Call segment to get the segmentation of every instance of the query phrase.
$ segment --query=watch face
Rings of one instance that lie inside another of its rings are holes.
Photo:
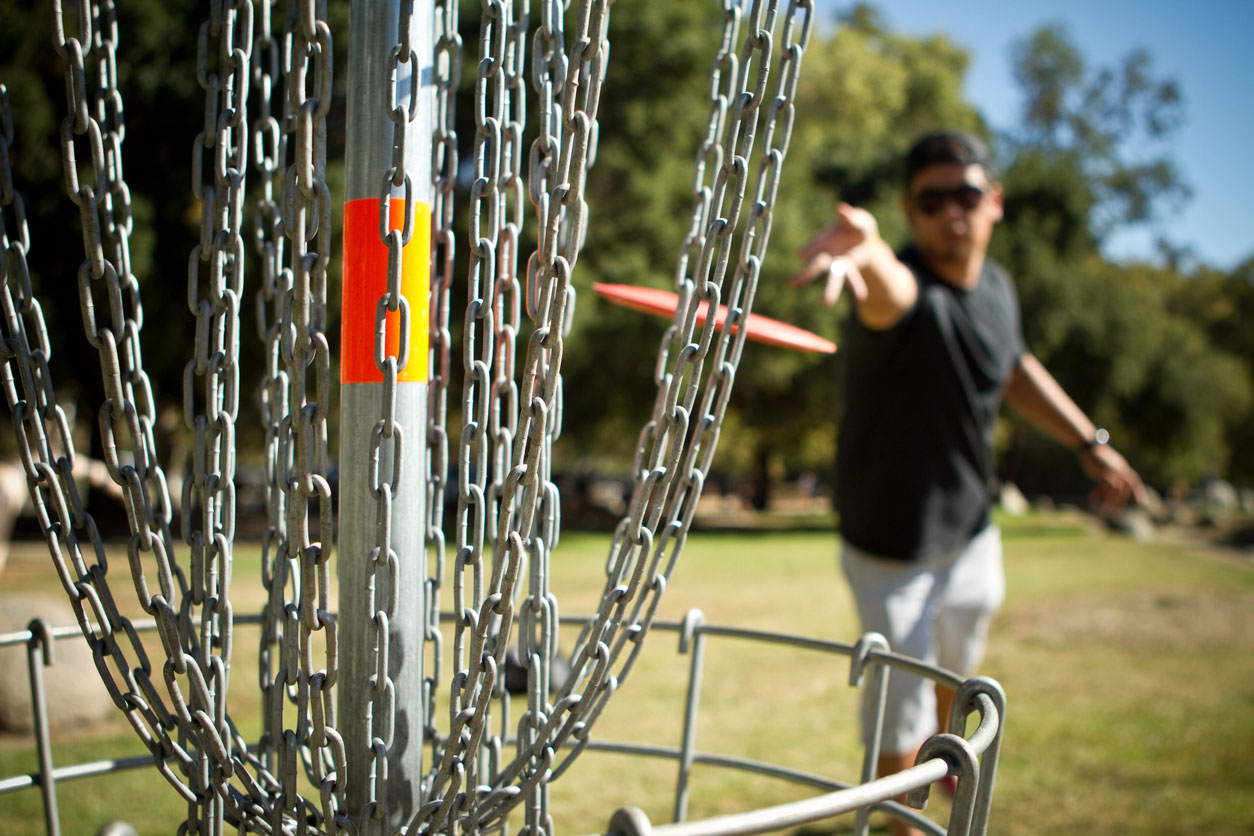
[[[1105,445],[1109,443],[1109,432],[1103,428],[1099,428],[1094,432],[1093,444],[1098,445]]]

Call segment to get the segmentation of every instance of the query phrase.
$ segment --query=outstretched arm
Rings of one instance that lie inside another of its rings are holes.
[[[830,306],[836,302],[846,281],[854,295],[858,319],[868,328],[878,330],[890,328],[915,304],[918,291],[917,282],[909,269],[898,260],[890,247],[879,237],[877,224],[873,216],[865,210],[840,203],[836,222],[819,233],[798,253],[805,265],[792,279],[791,286],[798,287],[821,277],[827,278],[823,301]]]
[[[1032,354],[1024,354],[1010,381],[1006,393],[1007,402],[1036,426],[1061,443],[1079,452],[1084,470],[1095,482],[1095,493],[1101,513],[1108,514],[1115,511],[1131,498],[1140,504],[1146,501],[1145,489],[1138,475],[1123,457],[1108,444],[1092,444],[1097,428],[1037,359]]]

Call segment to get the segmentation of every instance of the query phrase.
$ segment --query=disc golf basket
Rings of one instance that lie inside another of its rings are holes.
[[[75,484],[76,454],[65,409],[56,400],[49,335],[25,262],[31,244],[22,197],[10,174],[13,119],[21,114],[4,96],[0,233],[3,237],[3,383],[33,507],[78,628],[53,630],[41,621],[0,641],[29,647],[41,771],[0,781],[0,792],[41,787],[49,833],[58,833],[57,781],[135,764],[107,763],[58,771],[51,762],[40,669],[55,637],[82,633],[110,697],[150,754],[149,761],[189,806],[179,833],[471,834],[502,830],[517,807],[530,834],[554,833],[547,790],[594,741],[594,724],[626,678],[651,627],[679,632],[693,659],[683,743],[672,751],[634,750],[677,761],[676,824],[654,827],[633,808],[617,812],[610,832],[754,833],[857,810],[860,833],[873,805],[945,832],[888,799],[907,792],[916,806],[945,773],[960,776],[949,833],[984,832],[1004,705],[995,682],[959,678],[893,654],[873,635],[852,646],[713,627],[694,614],[682,624],[653,624],[659,601],[689,533],[742,352],[774,203],[794,116],[792,98],[814,15],[809,1],[723,0],[723,31],[712,66],[707,137],[697,154],[692,221],[675,270],[676,311],[658,355],[654,409],[638,440],[631,501],[609,544],[603,593],[568,655],[558,656],[559,603],[548,583],[561,520],[550,455],[561,430],[563,338],[577,312],[574,273],[590,215],[583,188],[596,156],[598,102],[608,65],[611,0],[541,0],[535,22],[525,1],[484,0],[476,81],[463,334],[456,352],[448,323],[455,270],[454,196],[459,160],[453,109],[462,64],[456,0],[352,3],[349,51],[337,511],[327,445],[332,371],[327,294],[333,196],[327,182],[327,116],[332,104],[332,32],[316,0],[213,0],[199,30],[197,79],[205,93],[205,126],[192,145],[192,188],[203,211],[200,236],[188,259],[189,356],[183,376],[183,420],[196,445],[176,503],[155,449],[155,399],[141,359],[142,301],[128,252],[133,220],[123,168],[124,113],[114,60],[119,36],[113,0],[87,0],[73,9],[52,0],[52,36],[68,82],[60,139],[65,191],[80,211],[84,256],[76,276],[52,279],[79,303],[85,337],[98,353],[106,397],[97,417],[107,473],[123,497],[129,526],[125,566],[112,557]],[[933,737],[911,771],[872,781],[878,742],[869,744],[860,783],[850,785],[695,751],[703,642],[717,634],[792,644],[849,656],[852,679],[882,693],[887,667],[903,667],[959,688],[953,728],[980,714],[974,734]],[[261,385],[268,522],[262,541],[264,608],[257,615],[233,610],[240,340],[246,285],[259,311],[265,362]],[[698,761],[754,769],[824,789],[811,800],[687,825],[686,778]],[[261,738],[245,741],[230,713],[231,657],[236,625],[259,625]],[[525,711],[511,729],[503,669],[513,647],[526,674]],[[462,428],[451,458],[446,407],[454,355],[463,357]],[[454,543],[446,543],[443,498],[450,478],[457,495]],[[523,148],[526,83],[535,91],[536,137]],[[536,248],[523,258],[524,195],[534,210]],[[144,619],[124,618],[116,600],[129,585]],[[247,236],[262,266],[245,282]],[[338,520],[337,586],[331,582],[333,522]],[[723,305],[728,315],[698,319],[698,308]]]

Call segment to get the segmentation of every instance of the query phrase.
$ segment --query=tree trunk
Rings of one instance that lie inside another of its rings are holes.
[[[756,449],[753,472],[753,488],[751,498],[751,504],[754,510],[763,511],[768,509],[770,500],[770,447],[764,443],[759,443]]]

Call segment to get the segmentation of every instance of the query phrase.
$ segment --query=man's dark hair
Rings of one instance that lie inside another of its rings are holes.
[[[980,165],[992,179],[993,174],[989,164],[987,150],[983,142],[973,135],[956,131],[941,131],[928,134],[918,139],[906,155],[904,168],[905,182],[907,187],[916,174],[925,168],[938,164],[955,163],[963,165]]]

